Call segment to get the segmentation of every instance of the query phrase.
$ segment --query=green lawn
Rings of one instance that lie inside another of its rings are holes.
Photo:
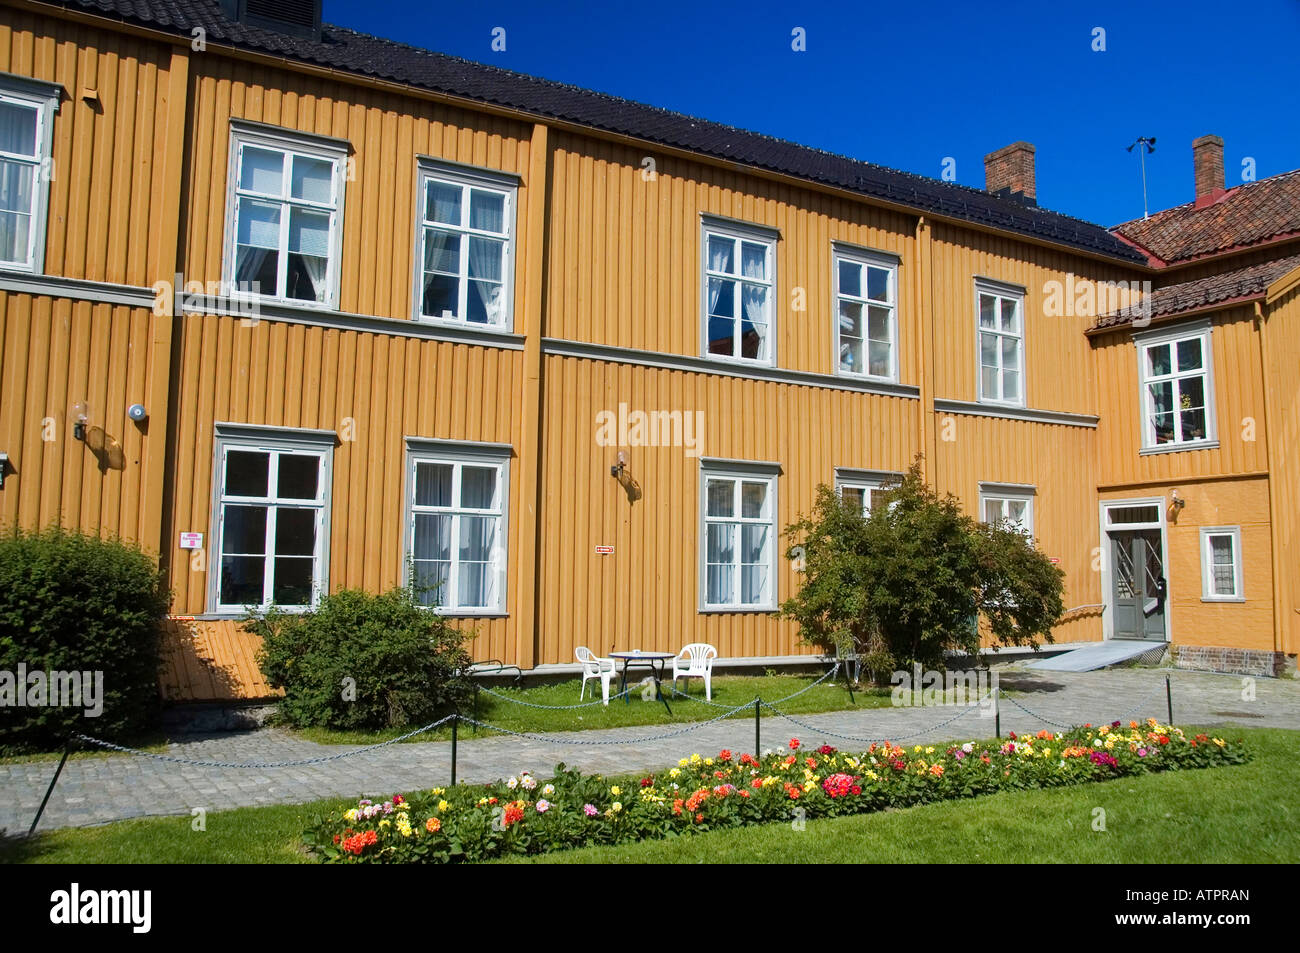
[[[704,704],[703,684],[697,679],[679,681],[680,691],[690,694],[690,699],[669,695],[671,717],[661,702],[643,699],[641,687],[635,689],[629,702],[620,699],[605,706],[600,705],[574,710],[551,710],[531,708],[498,698],[485,692],[480,692],[477,720],[516,731],[550,732],[694,722],[712,719],[725,710]],[[756,696],[772,703],[809,687],[821,676],[773,675],[759,676],[718,676],[712,682],[712,704],[733,707],[751,703]],[[781,710],[793,714],[885,707],[891,706],[889,687],[854,691],[852,701],[841,676],[837,681],[828,680],[780,705]],[[564,706],[578,703],[581,679],[520,689],[492,688],[500,694],[536,705]],[[410,729],[393,729],[378,731],[340,731],[314,728],[300,730],[301,737],[324,744],[369,744],[396,738]],[[416,736],[412,741],[444,740],[450,737],[450,729],[444,727]],[[588,681],[586,700],[590,700],[593,687],[599,700],[599,682]],[[752,706],[733,717],[752,718]],[[461,726],[462,737],[473,729]],[[611,687],[611,695],[617,691],[617,681]]]
[[[1245,739],[1255,759],[1244,766],[1168,773],[1052,790],[1017,792],[862,816],[809,822],[802,832],[784,824],[549,855],[532,862],[598,863],[837,862],[1007,862],[1158,863],[1174,861],[1216,863],[1300,863],[1300,814],[1292,795],[1300,786],[1300,731],[1231,728],[1226,736]],[[191,817],[143,819],[93,828],[50,832],[30,842],[10,841],[0,846],[0,860],[49,863],[310,863],[299,845],[299,835],[315,816],[341,803],[335,799],[306,805],[247,809],[209,814],[204,833],[191,830]],[[1092,831],[1095,807],[1106,811],[1106,832]]]

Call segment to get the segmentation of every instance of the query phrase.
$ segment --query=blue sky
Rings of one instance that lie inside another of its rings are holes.
[[[1142,215],[1142,192],[1137,153],[1124,150],[1138,136],[1156,136],[1156,152],[1146,157],[1149,203],[1153,212],[1193,198],[1191,140],[1209,132],[1224,137],[1228,185],[1241,183],[1244,158],[1252,159],[1258,179],[1300,166],[1300,0],[1091,2],[847,3],[651,3],[583,4],[501,2],[463,5],[411,0],[324,0],[325,20],[408,43],[681,111],[912,172],[939,177],[945,157],[955,159],[956,182],[983,188],[983,155],[1020,138],[1036,144],[1038,199],[1043,206],[1107,225]],[[806,51],[792,51],[792,30],[805,29]],[[505,28],[505,51],[492,51],[492,30]],[[1095,27],[1104,29],[1105,51],[1093,51]]]

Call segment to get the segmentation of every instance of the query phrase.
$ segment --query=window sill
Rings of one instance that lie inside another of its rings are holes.
[[[1223,603],[1234,604],[1232,603],[1241,604],[1247,601],[1244,597],[1208,597],[1202,596],[1200,602],[1208,604],[1221,604]]]
[[[424,607],[430,611],[444,618],[482,618],[486,619],[509,618],[509,613],[501,610],[441,610],[431,607]]]
[[[778,611],[777,607],[739,606],[702,606],[697,609],[699,614],[773,614]]]
[[[896,385],[900,383],[898,376],[882,376],[849,372],[842,369],[836,369],[835,376],[850,380],[855,380],[869,383],[884,384],[891,384]]]
[[[725,356],[705,351],[701,356],[701,359],[716,363],[734,365],[744,367],[767,368],[776,368],[775,359],[764,360]]]
[[[490,333],[512,333],[512,321],[498,324],[475,322],[453,318],[438,317],[420,314],[412,318],[415,323],[439,327],[452,328]]]
[[[1139,456],[1146,456],[1186,451],[1218,449],[1220,442],[1216,439],[1198,441],[1175,444],[1168,444],[1142,448],[1139,452]]]

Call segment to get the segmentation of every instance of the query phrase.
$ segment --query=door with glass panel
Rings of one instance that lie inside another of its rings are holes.
[[[1160,530],[1156,529],[1114,531],[1110,533],[1112,564],[1112,581],[1114,638],[1166,640],[1166,607],[1167,585],[1164,568]]]

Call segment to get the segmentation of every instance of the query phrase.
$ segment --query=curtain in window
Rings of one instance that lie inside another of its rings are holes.
[[[460,520],[459,565],[459,594],[458,605],[462,607],[481,607],[495,604],[495,571],[491,563],[496,536],[497,518],[462,516]]]
[[[470,320],[495,324],[499,322],[499,302],[501,291],[503,244],[495,241],[471,237],[469,249],[469,274],[472,293],[477,297],[470,303]]]
[[[765,340],[767,333],[767,318],[765,306],[767,294],[766,287],[755,285],[744,284],[742,292],[743,338],[742,347],[743,357],[758,358],[765,356]],[[745,277],[762,280],[766,278],[766,261],[764,253],[750,254],[746,253],[744,258],[742,270]]]
[[[310,286],[303,286],[295,282],[287,290],[288,296],[308,300],[323,301],[325,297],[325,278],[328,267],[329,245],[329,215],[297,209],[291,211],[289,243],[290,265],[298,265]]]
[[[0,159],[0,260],[11,262],[26,262],[28,257],[29,235],[36,167],[31,164]],[[35,109],[3,101],[0,105],[0,151],[22,155],[36,157],[36,136],[37,114]]]
[[[709,270],[715,272],[729,272],[731,268],[731,262],[733,250],[731,242],[725,241],[711,240],[709,244]],[[722,289],[722,281],[709,281],[709,314],[716,313],[716,308]]]
[[[412,559],[413,563],[413,583],[417,599],[425,605],[440,605],[447,601],[447,587],[450,577],[452,516],[419,514],[415,518]]]

